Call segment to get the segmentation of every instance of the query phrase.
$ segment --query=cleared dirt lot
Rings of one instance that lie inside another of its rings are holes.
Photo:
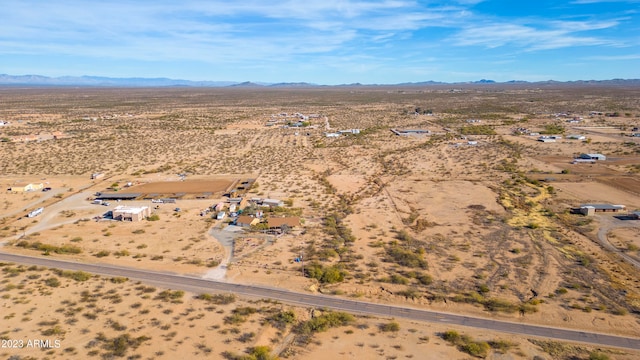
[[[204,180],[178,181],[158,182],[142,184],[131,187],[127,189],[127,192],[137,192],[145,194],[171,194],[184,193],[188,194],[201,193],[220,193],[230,190],[230,186],[239,180],[231,180],[221,179],[219,180],[212,180],[208,181]]]

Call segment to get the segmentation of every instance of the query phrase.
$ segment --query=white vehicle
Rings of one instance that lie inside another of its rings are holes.
[[[39,208],[28,213],[27,217],[32,218],[39,215],[43,213],[44,208],[42,207]]]
[[[221,220],[225,218],[226,217],[226,213],[224,211],[220,211],[217,215],[216,218],[217,220]]]

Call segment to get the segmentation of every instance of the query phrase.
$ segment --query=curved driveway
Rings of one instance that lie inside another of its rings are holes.
[[[493,320],[418,309],[343,299],[322,295],[300,293],[279,289],[259,286],[228,283],[169,273],[148,271],[116,266],[79,263],[47,258],[0,253],[0,261],[72,270],[79,270],[109,276],[119,276],[141,281],[159,286],[199,293],[214,291],[228,292],[251,297],[268,298],[299,305],[329,308],[368,315],[397,317],[420,321],[458,325],[528,336],[544,337],[559,340],[581,342],[585,343],[638,350],[640,346],[640,338],[631,338],[595,333]]]
[[[640,270],[640,263],[638,260],[619,249],[608,240],[608,233],[612,230],[622,228],[640,228],[640,221],[636,220],[622,220],[618,219],[613,216],[602,215],[598,217],[600,227],[597,236],[601,245],[607,250],[617,254],[626,261]]]

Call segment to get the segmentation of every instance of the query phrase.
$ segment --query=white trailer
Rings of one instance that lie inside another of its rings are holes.
[[[28,213],[27,217],[32,218],[39,215],[43,213],[44,208],[42,207],[39,208],[34,210]]]

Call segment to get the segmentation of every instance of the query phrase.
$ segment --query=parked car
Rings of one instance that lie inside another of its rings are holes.
[[[46,187],[41,190],[44,192],[46,192],[52,190],[52,188],[50,187]]]

